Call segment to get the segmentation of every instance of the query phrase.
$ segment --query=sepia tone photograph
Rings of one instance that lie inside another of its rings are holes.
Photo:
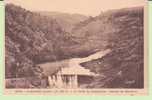
[[[5,73],[4,88],[8,90],[19,89],[35,89],[40,90],[44,89],[51,90],[56,90],[64,89],[65,91],[70,89],[77,90],[84,90],[89,89],[90,91],[96,89],[100,90],[117,89],[126,89],[143,90],[148,87],[147,84],[147,54],[145,48],[147,44],[146,40],[147,40],[146,36],[145,13],[146,0],[118,0],[114,2],[111,0],[38,0],[5,0]]]

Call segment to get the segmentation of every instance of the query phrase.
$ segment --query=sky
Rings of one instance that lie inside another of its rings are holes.
[[[146,3],[143,3],[148,0],[5,0],[6,3],[12,3],[20,6],[28,10],[35,11],[54,11],[68,13],[75,13],[87,15],[91,16],[95,16],[99,14],[100,14],[101,11],[105,11],[113,9],[127,8],[128,7],[142,6]]]

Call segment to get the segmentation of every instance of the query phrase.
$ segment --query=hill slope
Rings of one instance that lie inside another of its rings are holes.
[[[93,21],[86,25],[85,25],[79,29],[78,30],[82,31],[87,30],[86,28],[92,25],[89,24],[93,24],[96,23],[97,26],[102,25],[105,21],[105,26],[108,25],[107,27],[109,27],[110,26],[106,23],[110,23],[111,28],[105,29],[102,31],[99,30],[103,28],[99,28],[95,30],[101,32],[101,34],[109,34],[107,39],[108,41],[108,48],[111,48],[112,52],[107,55],[101,59],[96,60],[81,64],[84,66],[104,76],[105,77],[99,77],[89,86],[99,88],[99,87],[110,88],[139,88],[143,88],[144,82],[143,84],[144,77],[143,79],[144,68],[143,70],[144,62],[143,58],[144,53],[143,40],[143,9],[142,7],[138,7],[136,8],[125,9],[121,9],[119,10],[106,12],[105,14],[98,16],[93,19],[96,21]],[[99,34],[95,35],[99,37]],[[94,29],[92,26],[92,30]],[[101,19],[101,22],[97,22],[100,21]],[[90,34],[93,35],[95,34]]]
[[[12,72],[14,74],[18,73],[16,71],[21,68],[22,70],[25,66],[26,71],[28,67],[32,68],[33,64],[43,61],[51,61],[59,59],[60,54],[60,46],[63,41],[64,41],[65,33],[55,20],[44,16],[42,16],[39,14],[28,11],[20,7],[10,4],[6,6],[6,41],[6,59],[7,57],[6,66],[6,77],[15,77],[20,76],[22,75],[8,75]]]
[[[72,14],[57,12],[37,12],[44,16],[50,17],[56,19],[56,20],[59,24],[65,31],[70,33],[75,24],[76,24],[85,20],[89,18],[88,17],[80,14]]]

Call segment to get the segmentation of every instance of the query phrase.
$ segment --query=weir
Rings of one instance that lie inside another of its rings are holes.
[[[56,71],[57,72],[49,75],[48,74],[48,79],[49,87],[52,88],[79,88],[79,77],[83,76],[88,77],[94,77],[99,75],[92,72],[88,69],[86,69],[80,65],[81,63],[90,61],[101,58],[105,55],[111,51],[108,49],[104,51],[97,52],[87,57],[81,58],[73,58],[68,61],[68,65],[63,67],[61,66],[64,64],[61,64],[60,68]]]

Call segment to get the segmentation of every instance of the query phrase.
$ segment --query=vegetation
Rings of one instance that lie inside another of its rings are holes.
[[[97,88],[101,87],[108,88],[143,88],[143,70],[143,31],[143,7],[128,8],[117,10],[113,10],[104,12],[98,16],[88,18],[84,16],[80,18],[75,22],[65,20],[70,18],[68,17],[72,15],[66,15],[66,18],[62,15],[55,15],[57,18],[53,15],[49,13],[45,14],[41,12],[31,12],[24,9],[20,7],[10,4],[6,5],[6,6],[6,31],[5,35],[6,57],[6,78],[16,78],[36,76],[37,77],[42,75],[42,69],[41,69],[35,65],[43,62],[56,61],[73,58],[74,57],[83,57],[91,54],[97,51],[103,50],[109,48],[113,51],[108,54],[101,59],[98,59],[93,61],[82,63],[85,68],[89,68],[90,70],[100,74],[100,77],[96,77],[92,83],[86,87],[93,88]],[[68,30],[67,27],[63,27],[65,23],[68,27],[68,25],[72,25],[71,29]],[[62,22],[58,21],[62,19]]]

